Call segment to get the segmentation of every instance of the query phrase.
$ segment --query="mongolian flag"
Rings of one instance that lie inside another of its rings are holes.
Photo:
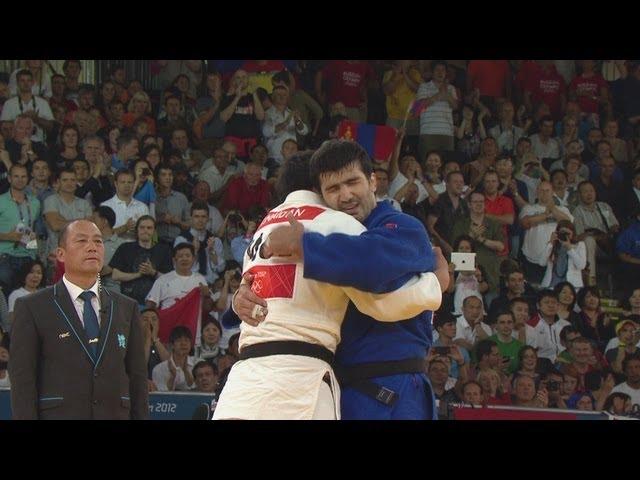
[[[347,120],[343,120],[339,125],[338,134],[338,138],[351,140],[355,141],[363,147],[368,153],[371,158],[381,161],[387,161],[394,148],[396,139],[396,129],[392,127],[361,123]]]
[[[200,333],[199,330],[199,322],[201,314],[201,295],[200,288],[196,287],[184,297],[180,299],[170,307],[164,309],[158,310],[159,320],[159,338],[164,344],[168,343],[170,334],[173,328],[177,326],[186,326],[192,333],[195,345],[199,344]]]
[[[410,113],[413,117],[417,117],[421,115],[421,113],[427,109],[426,104],[426,99],[421,99],[419,100],[414,100],[409,106],[407,114],[409,114]]]

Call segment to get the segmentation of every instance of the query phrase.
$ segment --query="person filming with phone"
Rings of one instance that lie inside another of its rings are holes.
[[[429,353],[434,358],[439,355],[448,357],[450,360],[449,376],[458,379],[460,384],[465,383],[468,379],[468,367],[470,363],[470,356],[468,350],[461,346],[453,344],[453,340],[456,335],[456,318],[451,314],[447,312],[443,312],[437,314],[434,318],[433,323],[433,327],[437,334],[436,336],[434,331],[434,339],[433,346]]]

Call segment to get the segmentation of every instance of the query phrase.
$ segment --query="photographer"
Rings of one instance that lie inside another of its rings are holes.
[[[561,393],[561,387],[565,378],[562,373],[555,369],[553,369],[546,373],[546,374],[540,383],[540,389],[544,388],[548,393],[548,408],[566,409],[567,407]]]
[[[553,288],[559,283],[567,281],[577,288],[583,287],[582,271],[586,266],[586,247],[584,242],[576,240],[576,235],[575,228],[572,223],[566,220],[561,220],[558,224],[555,231],[551,235],[550,239],[543,253],[543,258],[547,258],[547,268],[541,284],[541,288]]]

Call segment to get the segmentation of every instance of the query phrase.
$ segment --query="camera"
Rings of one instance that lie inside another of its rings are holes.
[[[559,391],[560,387],[560,382],[556,381],[548,381],[547,384],[547,390],[551,392],[552,391]]]
[[[241,281],[242,277],[242,275],[240,271],[236,270],[234,274],[234,279],[237,281]]]
[[[149,176],[151,174],[151,170],[148,168],[143,168],[142,171],[142,175]]]
[[[565,242],[569,240],[569,233],[565,231],[562,231],[558,233],[558,239],[563,242]]]

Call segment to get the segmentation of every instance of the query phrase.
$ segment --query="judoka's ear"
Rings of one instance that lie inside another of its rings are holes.
[[[372,191],[375,192],[377,191],[377,177],[375,176],[375,172],[372,172],[370,177],[370,181],[369,181]]]

